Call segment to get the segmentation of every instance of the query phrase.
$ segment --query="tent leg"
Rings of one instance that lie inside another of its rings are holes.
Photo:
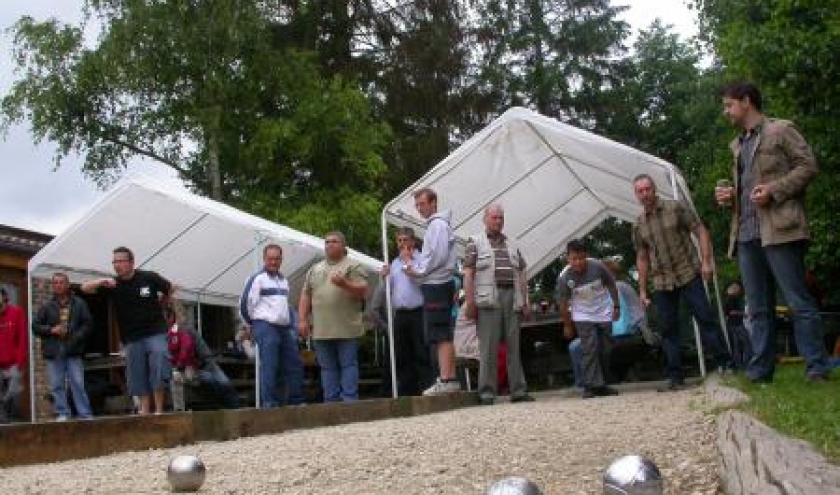
[[[389,277],[385,277],[380,283],[386,283],[385,288],[386,312],[388,327],[388,338],[391,374],[392,395],[393,399],[398,397],[398,392],[396,368],[395,351],[393,327],[393,315],[391,309],[391,298]],[[381,238],[383,253],[383,259],[385,264],[389,263],[388,251],[387,224],[385,216],[385,210],[383,210],[381,217]]]
[[[726,320],[721,298],[717,274],[716,270],[713,275],[713,286],[716,302],[721,330],[723,334],[726,345],[730,353],[732,352],[732,347],[728,331],[726,324]],[[708,294],[708,287],[707,292]]]
[[[692,318],[696,344],[697,348],[698,362],[700,368],[701,376],[705,378],[706,376],[705,360],[703,347],[699,329],[696,319]]]
[[[260,355],[259,346],[254,340],[255,356],[255,367],[254,365],[255,373],[255,408],[259,410],[261,405],[260,386]]]
[[[28,337],[28,346],[29,380],[30,384],[29,388],[30,410],[30,422],[35,424],[37,415],[36,408],[35,377],[35,366],[33,357],[34,339],[34,335],[30,330]],[[28,323],[31,325],[33,321],[33,300],[34,302],[33,291],[32,277],[29,272],[27,275],[28,293]]]

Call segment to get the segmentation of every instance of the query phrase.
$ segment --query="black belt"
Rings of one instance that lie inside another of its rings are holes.
[[[514,284],[510,283],[512,284],[496,284],[496,287],[500,289],[514,289]]]
[[[422,310],[422,306],[414,308],[396,308],[395,311],[400,312],[411,312],[418,311]]]

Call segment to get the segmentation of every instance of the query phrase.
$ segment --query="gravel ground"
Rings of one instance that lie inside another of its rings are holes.
[[[209,472],[200,494],[269,493],[298,494],[483,494],[495,480],[512,475],[525,476],[539,485],[545,494],[602,494],[602,472],[611,461],[630,452],[646,455],[657,463],[666,481],[666,493],[677,495],[720,495],[716,464],[714,419],[703,411],[707,408],[702,387],[674,393],[628,392],[620,396],[589,400],[542,394],[535,403],[500,404],[490,407],[475,407],[424,416],[308,430],[222,442],[211,442],[171,449],[124,453],[93,459],[0,469],[0,492],[12,494],[167,493],[166,468],[170,459],[179,454],[197,454],[205,463]]]

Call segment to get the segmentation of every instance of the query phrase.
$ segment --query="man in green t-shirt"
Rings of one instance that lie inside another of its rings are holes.
[[[321,374],[324,402],[354,401],[358,399],[358,339],[363,333],[363,304],[367,289],[366,277],[362,266],[348,258],[345,237],[341,232],[335,231],[325,235],[325,249],[326,259],[312,266],[307,274],[299,304],[299,334],[305,338],[312,336]]]

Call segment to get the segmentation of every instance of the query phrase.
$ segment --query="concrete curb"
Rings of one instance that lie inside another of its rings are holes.
[[[840,495],[840,467],[831,464],[807,442],[786,437],[748,415],[736,410],[726,410],[717,416],[717,446],[719,454],[719,473],[724,491],[728,495]],[[748,397],[739,391],[720,385],[714,378],[706,382],[706,392],[714,407],[731,407],[749,401]]]
[[[285,407],[267,410],[249,409],[172,413],[163,415],[112,417],[62,422],[14,424],[0,426],[0,467],[53,462],[101,456],[121,452],[173,447],[203,441],[222,441],[251,436],[280,433],[292,430],[427,414],[476,405],[477,395],[468,391],[443,396],[364,400],[348,404],[321,404]]]

